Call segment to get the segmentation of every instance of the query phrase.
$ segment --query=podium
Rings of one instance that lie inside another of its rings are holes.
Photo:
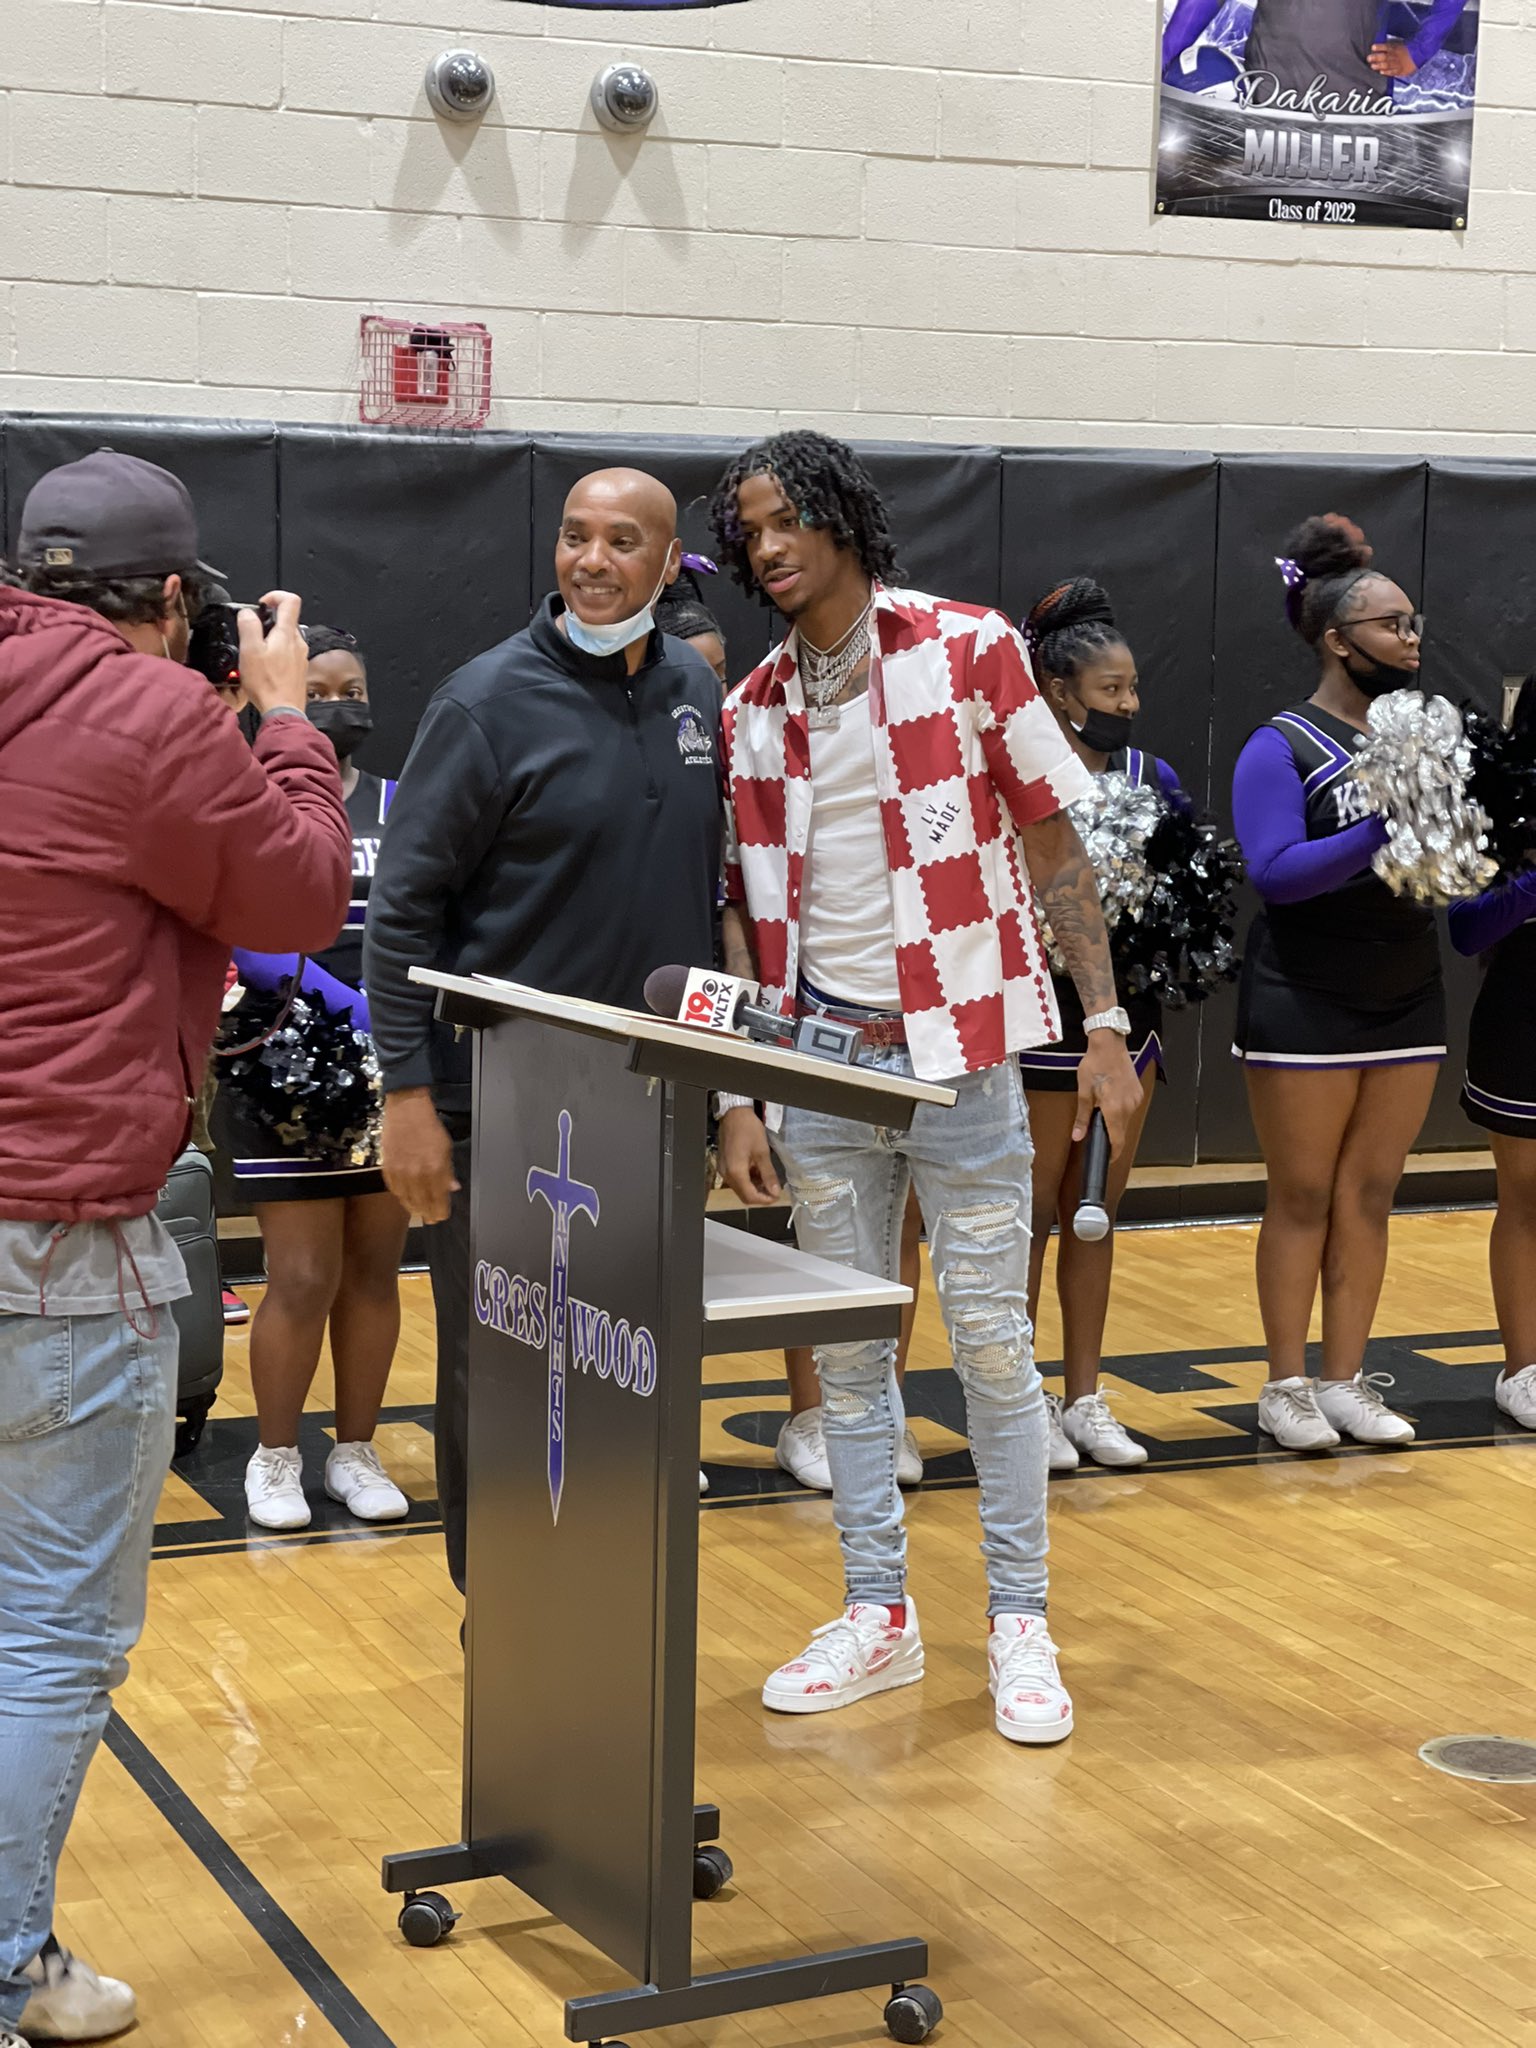
[[[717,1809],[694,1804],[701,1359],[718,1352],[896,1336],[908,1290],[705,1219],[708,1099],[714,1089],[906,1129],[919,1102],[951,1104],[953,1091],[489,979],[412,971],[437,990],[440,1018],[475,1033],[463,1840],[383,1859],[384,1889],[406,1895],[400,1927],[416,1946],[442,1940],[458,1915],[433,1886],[503,1876],[595,1944],[635,1985],[566,2003],[566,2038],[616,2048],[619,2035],[888,1984],[887,2028],[898,2041],[923,2041],[939,2018],[938,1998],[915,1980],[927,1970],[927,1942],[913,1937],[695,1976],[691,1911],[730,1880]]]

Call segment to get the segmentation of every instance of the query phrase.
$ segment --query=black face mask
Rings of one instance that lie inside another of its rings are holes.
[[[1344,665],[1346,674],[1366,698],[1373,700],[1397,690],[1418,688],[1417,673],[1400,667],[1382,663],[1358,650],[1353,643],[1347,643],[1351,648]]]
[[[1094,752],[1113,754],[1129,746],[1135,721],[1133,715],[1107,713],[1094,707],[1086,710],[1082,723],[1071,720],[1073,729],[1086,748]]]
[[[313,724],[330,739],[339,761],[345,761],[373,730],[373,719],[371,709],[366,702],[343,699],[316,699],[307,704],[307,715]]]

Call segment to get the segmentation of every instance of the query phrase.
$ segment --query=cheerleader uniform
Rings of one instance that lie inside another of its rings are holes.
[[[386,1186],[377,1162],[360,1166],[338,1165],[333,1159],[309,1157],[301,1145],[287,1145],[249,1111],[237,1086],[224,1085],[216,1097],[212,1122],[214,1140],[230,1162],[239,1192],[252,1203],[353,1197],[383,1192]],[[357,1026],[366,1031],[370,1023],[362,983],[362,944],[368,899],[385,820],[397,784],[362,770],[346,803],[353,844],[352,891],[346,923],[333,945],[305,962],[300,987],[323,998],[331,1008],[348,1011]],[[249,988],[287,987],[298,964],[297,955],[262,955],[235,949],[235,963],[241,981]],[[242,1043],[239,1008],[228,1021],[225,1036]]]
[[[1350,767],[1364,734],[1308,702],[1282,712],[1250,736],[1236,767],[1233,796],[1234,823],[1251,878],[1264,902],[1251,927],[1240,986],[1234,1056],[1250,1065],[1323,1069],[1437,1061],[1447,1052],[1445,1002],[1434,914],[1426,905],[1395,895],[1371,870],[1372,856],[1388,840],[1385,822],[1367,809]]]
[[[1027,1092],[1077,1093],[1077,1070],[1087,1050],[1083,1025],[1085,1013],[1071,977],[1053,973],[1052,977],[1061,1023],[1061,1036],[1049,1045],[1024,1051],[1019,1056],[1024,1086]],[[1117,996],[1132,1023],[1127,1045],[1138,1079],[1154,1066],[1162,1079],[1165,1075],[1161,1003],[1150,993],[1130,994],[1120,989]],[[1169,763],[1135,748],[1123,748],[1108,756],[1105,773],[1123,773],[1134,787],[1156,787],[1172,805],[1187,812],[1192,806]]]
[[[1461,1098],[1462,1108],[1475,1125],[1511,1137],[1536,1139],[1536,869],[1526,869],[1513,878],[1499,882],[1475,899],[1449,906],[1451,939],[1461,954],[1485,954],[1485,976],[1471,1017],[1467,1062]]]

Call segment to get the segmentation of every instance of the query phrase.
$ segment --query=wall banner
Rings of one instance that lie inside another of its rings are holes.
[[[1461,230],[1468,218],[1480,0],[1164,0],[1157,175],[1157,211],[1340,227],[1376,225]]]

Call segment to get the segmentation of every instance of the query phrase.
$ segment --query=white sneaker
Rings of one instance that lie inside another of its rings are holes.
[[[1523,1427],[1536,1430],[1536,1363],[1513,1373],[1506,1373],[1495,1382],[1494,1393],[1496,1404],[1501,1411]]]
[[[297,1447],[285,1448],[259,1447],[249,1462],[245,1473],[245,1488],[249,1519],[260,1527],[273,1530],[291,1530],[309,1526],[311,1512],[303,1491],[301,1455]]]
[[[21,1974],[34,1987],[18,2023],[23,2042],[84,2041],[102,2039],[120,2032],[134,2022],[137,1998],[129,1984],[99,1975],[91,1966],[59,1946],[51,1939]],[[0,2044],[19,2039],[0,2030]]]
[[[324,1480],[325,1491],[358,1519],[370,1522],[399,1520],[409,1514],[409,1500],[385,1473],[373,1442],[337,1442],[327,1458]]]
[[[762,1691],[763,1705],[780,1712],[807,1714],[834,1710],[883,1691],[914,1683],[924,1676],[924,1657],[915,1603],[907,1597],[905,1627],[895,1625],[886,1604],[855,1603],[838,1619],[817,1629],[803,1655],[771,1673]]]
[[[781,1429],[775,1452],[777,1464],[806,1487],[829,1494],[832,1490],[832,1480],[826,1454],[822,1424],[822,1408],[818,1406],[790,1417]]]
[[[1062,1420],[1063,1436],[1077,1451],[1104,1467],[1133,1467],[1147,1463],[1148,1450],[1133,1439],[1113,1415],[1105,1395],[1097,1392],[1090,1396],[1082,1397],[1065,1409]]]
[[[1282,1449],[1303,1451],[1333,1448],[1341,1441],[1339,1435],[1318,1406],[1317,1382],[1309,1377],[1294,1376],[1286,1379],[1270,1381],[1261,1388],[1258,1403],[1258,1428],[1273,1436]]]
[[[915,1488],[921,1485],[924,1475],[924,1466],[914,1433],[908,1426],[904,1431],[898,1450],[896,1464],[896,1477],[898,1486],[904,1488]]]
[[[1394,1386],[1393,1376],[1379,1373],[1368,1375],[1361,1372],[1348,1381],[1320,1380],[1317,1384],[1317,1405],[1325,1420],[1337,1431],[1364,1443],[1404,1443],[1414,1440],[1414,1425],[1405,1417],[1387,1408],[1380,1390]]]
[[[1060,1397],[1049,1392],[1045,1395],[1049,1434],[1049,1471],[1062,1472],[1077,1469],[1080,1463],[1079,1453],[1066,1435],[1063,1424],[1063,1405]]]
[[[1072,1699],[1061,1682],[1056,1651],[1044,1617],[1031,1614],[1006,1614],[995,1617],[988,1643],[989,1690],[994,1699],[996,1728],[1006,1739],[1020,1744],[1055,1744],[1073,1733]]]

